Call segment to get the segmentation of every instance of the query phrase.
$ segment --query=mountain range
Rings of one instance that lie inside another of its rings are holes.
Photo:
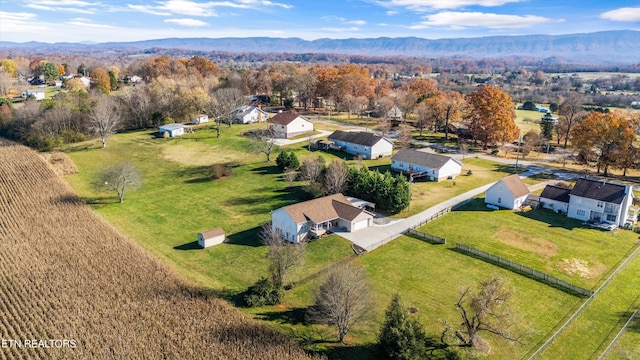
[[[98,51],[117,51],[140,52],[151,49],[177,49],[203,52],[216,51],[239,53],[322,53],[376,56],[400,56],[430,58],[455,57],[462,57],[470,59],[499,59],[519,56],[583,64],[629,64],[640,63],[640,31],[622,30],[578,34],[556,35],[496,36],[472,38],[460,38],[431,40],[417,37],[381,38],[319,39],[310,41],[296,38],[249,37],[245,38],[171,38],[129,42],[88,43],[57,43],[53,44],[36,42],[19,43],[0,41],[0,50],[19,49],[50,53]]]

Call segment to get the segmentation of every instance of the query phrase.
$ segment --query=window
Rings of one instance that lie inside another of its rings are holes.
[[[616,220],[616,215],[610,214],[608,214],[607,217],[607,221],[610,221],[615,222]]]
[[[498,197],[498,203],[501,203],[501,199],[502,201],[501,197]]]
[[[597,207],[601,208],[605,205],[604,204],[602,201],[598,201],[597,203]]]
[[[586,212],[585,214],[585,210],[581,209],[578,209],[576,213],[578,217],[579,216],[585,216]]]

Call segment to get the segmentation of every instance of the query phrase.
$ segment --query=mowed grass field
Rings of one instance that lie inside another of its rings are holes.
[[[99,148],[97,142],[90,142],[65,150],[81,171],[66,178],[85,200],[108,221],[129,235],[181,275],[202,287],[227,294],[237,294],[267,273],[266,248],[260,245],[257,236],[260,225],[270,219],[270,211],[300,200],[302,183],[295,183],[291,188],[273,162],[267,163],[264,155],[251,150],[251,142],[240,133],[263,125],[224,127],[220,138],[216,138],[212,125],[201,127],[193,134],[174,139],[155,139],[151,130],[119,134],[110,138],[106,149]],[[459,321],[454,304],[461,290],[493,275],[503,276],[514,289],[514,305],[519,316],[523,318],[521,331],[525,336],[523,343],[510,344],[494,337],[488,338],[492,346],[491,357],[509,359],[515,354],[524,354],[550,330],[574,306],[583,300],[548,286],[451,250],[448,246],[436,246],[405,236],[355,260],[364,266],[374,291],[376,315],[369,322],[355,328],[348,337],[348,346],[337,346],[334,328],[304,324],[304,309],[312,304],[314,292],[321,278],[313,276],[330,265],[353,257],[349,242],[337,236],[330,236],[309,244],[303,267],[294,271],[289,280],[299,283],[286,293],[283,304],[279,306],[244,310],[255,317],[267,321],[274,327],[301,342],[307,349],[324,352],[335,358],[372,358],[372,347],[386,307],[394,292],[399,292],[407,304],[419,309],[418,317],[432,335],[440,334],[443,320],[453,324]],[[416,183],[413,187],[412,213],[472,188],[494,181],[508,173],[507,169],[486,160],[467,158],[464,163],[474,174],[441,183]],[[129,193],[123,204],[118,204],[114,193],[95,190],[92,185],[100,169],[123,160],[133,162],[142,172],[144,180],[141,188]],[[215,227],[222,227],[230,237],[227,243],[203,250],[195,245],[197,233]],[[343,154],[306,151],[306,142],[288,146],[302,159],[308,156],[322,156],[328,161],[345,158],[351,165],[358,163]],[[215,163],[233,164],[232,176],[213,181],[208,177],[208,167]],[[362,165],[385,171],[389,166],[389,159],[363,161]],[[469,233],[468,224],[483,224],[477,218],[468,218],[458,231]],[[455,212],[432,224],[451,219],[456,222]],[[483,220],[485,213],[475,213]],[[448,229],[445,237],[452,238]]]

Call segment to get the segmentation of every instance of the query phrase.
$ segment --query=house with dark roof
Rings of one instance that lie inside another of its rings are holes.
[[[280,208],[272,212],[272,230],[281,232],[285,240],[295,243],[306,240],[320,237],[332,229],[349,232],[372,226],[374,217],[368,212],[351,204],[342,193],[331,195],[291,205]]]
[[[627,221],[635,222],[637,218],[637,214],[630,212],[634,196],[632,186],[607,182],[602,180],[581,178],[580,177],[571,191],[570,196],[567,215],[569,217],[585,221],[604,222],[623,227]]]
[[[556,212],[560,212],[567,215],[570,196],[571,188],[563,186],[551,185],[546,185],[539,197],[539,204],[544,208],[552,210]]]
[[[278,138],[288,138],[314,131],[314,124],[296,113],[286,112],[281,112],[267,120],[271,125],[271,128]]]
[[[337,130],[328,136],[328,140],[345,152],[356,156],[361,155],[363,159],[375,159],[391,155],[393,150],[393,143],[388,139],[370,132],[353,131],[353,132]]]
[[[440,181],[450,178],[454,178],[461,173],[462,163],[457,160],[450,157],[420,150],[408,149],[401,149],[392,157],[391,169],[409,174],[415,177],[427,176],[432,181]]]
[[[622,227],[628,222],[635,223],[638,217],[637,209],[632,206],[634,196],[632,186],[608,182],[596,179],[579,178],[574,187],[569,189],[551,185],[547,185],[540,196],[543,207],[565,212],[568,217],[584,221],[613,224]]]
[[[517,174],[514,174],[501,179],[488,188],[485,195],[485,203],[503,208],[514,209],[521,207],[525,202],[530,191],[526,185]]]

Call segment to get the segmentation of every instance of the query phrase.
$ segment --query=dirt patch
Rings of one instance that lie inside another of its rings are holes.
[[[78,173],[78,169],[75,164],[67,154],[57,151],[50,152],[39,153],[40,156],[44,158],[44,159],[57,175],[63,176]]]
[[[574,259],[564,259],[560,262],[559,267],[566,273],[579,275],[580,277],[587,278],[595,278],[603,274],[607,271],[607,267],[599,262],[591,263],[585,260],[578,259],[572,258]]]
[[[504,243],[510,246],[527,251],[535,253],[546,258],[549,258],[557,254],[557,245],[550,241],[542,238],[532,237],[527,236],[513,229],[507,229],[503,228],[498,231],[494,237]]]
[[[251,154],[227,149],[221,150],[217,147],[208,145],[186,146],[177,144],[165,145],[163,150],[163,158],[170,161],[181,163],[186,165],[201,166],[206,166],[216,164],[223,164],[232,162],[237,163],[260,158],[260,154]]]

